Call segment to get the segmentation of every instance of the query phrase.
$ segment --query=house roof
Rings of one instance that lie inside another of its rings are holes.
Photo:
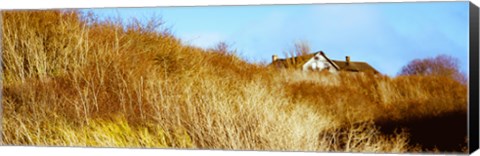
[[[301,55],[299,56],[283,59],[278,59],[272,62],[269,66],[274,66],[280,68],[300,68],[308,61],[318,53],[322,56],[331,64],[338,70],[348,71],[355,72],[364,72],[371,71],[375,73],[379,73],[378,71],[367,63],[365,62],[355,62],[351,61],[347,65],[347,61],[333,60],[329,59],[324,53],[323,51],[319,51],[314,53]]]
[[[306,54],[294,57],[283,59],[278,59],[272,62],[270,65],[274,65],[275,67],[290,68],[300,68],[308,61],[313,57],[314,57],[316,53],[311,53],[313,54]]]
[[[351,62],[347,64],[347,62],[346,61],[332,60],[340,69],[341,70],[347,71],[360,72],[366,72],[370,71],[375,73],[379,73],[378,71],[367,63],[365,62],[357,62],[349,61]]]

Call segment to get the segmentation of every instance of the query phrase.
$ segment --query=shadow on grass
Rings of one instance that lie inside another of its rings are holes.
[[[440,152],[463,152],[467,146],[467,115],[466,111],[459,111],[453,112],[446,113],[433,117],[413,118],[413,119],[397,121],[390,121],[387,119],[376,121],[376,125],[380,127],[380,131],[385,134],[393,134],[397,131],[404,129],[409,133],[410,145],[420,145],[423,151],[432,151],[436,149]]]

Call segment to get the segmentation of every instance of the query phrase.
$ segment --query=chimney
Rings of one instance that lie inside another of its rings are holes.
[[[350,56],[346,56],[346,64],[349,65],[350,63]]]
[[[272,55],[272,62],[275,62],[278,58],[278,56],[276,55]]]

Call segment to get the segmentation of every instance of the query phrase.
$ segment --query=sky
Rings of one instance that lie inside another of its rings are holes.
[[[330,59],[343,60],[349,55],[352,61],[365,61],[382,73],[392,76],[397,75],[401,68],[413,59],[420,59],[445,54],[459,59],[460,69],[464,72],[468,72],[468,55],[469,27],[468,2],[416,2],[414,3],[367,3],[343,4],[276,5],[176,7],[124,8],[87,9],[102,17],[120,17],[124,19],[136,18],[142,21],[146,21],[152,17],[160,17],[175,36],[181,39],[183,43],[209,49],[220,42],[225,42],[235,49],[240,56],[251,62],[270,62],[272,54],[277,54],[281,58],[285,57],[286,52],[292,50],[295,42],[305,42],[309,44],[312,52],[323,51]]]

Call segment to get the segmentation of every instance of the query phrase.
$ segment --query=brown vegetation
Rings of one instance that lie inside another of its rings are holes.
[[[184,45],[167,31],[160,32],[154,31],[161,23],[153,21],[146,25],[138,22],[124,23],[116,21],[99,21],[91,15],[82,15],[75,11],[3,11],[2,40],[3,75],[2,116],[2,143],[8,145],[100,146],[118,147],[193,148],[255,150],[386,152],[409,152],[429,150],[411,143],[408,132],[382,132],[382,124],[408,121],[412,119],[435,118],[451,112],[466,112],[467,97],[467,87],[448,77],[426,76],[400,76],[393,78],[379,75],[342,73],[338,74],[317,73],[283,70],[277,71],[264,66],[245,62],[223,44],[214,49],[202,49]]]

